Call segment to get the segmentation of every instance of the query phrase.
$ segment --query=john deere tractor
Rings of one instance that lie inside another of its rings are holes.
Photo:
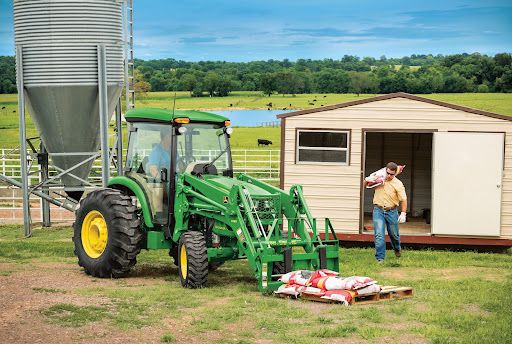
[[[234,177],[229,141],[232,131],[229,120],[216,114],[196,111],[168,111],[157,109],[133,109],[125,115],[129,125],[129,140],[124,175],[111,178],[109,187],[91,192],[80,202],[74,226],[74,243],[79,265],[91,276],[110,278],[124,276],[136,263],[136,258],[141,249],[167,249],[179,269],[181,283],[184,287],[198,288],[206,285],[209,271],[216,269],[227,260],[246,258],[263,293],[274,290],[281,284],[276,280],[281,274],[298,269],[315,269],[324,268],[339,271],[338,240],[322,240],[304,198],[301,186],[295,185],[287,192],[245,174]],[[325,219],[324,238],[334,233],[330,221]]]

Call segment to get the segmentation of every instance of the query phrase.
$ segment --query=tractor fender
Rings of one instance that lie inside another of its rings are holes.
[[[151,220],[151,213],[147,198],[143,190],[137,182],[132,179],[125,176],[118,176],[109,180],[108,186],[115,189],[127,189],[133,193],[137,198],[141,206],[144,222],[145,226],[149,228],[155,227]]]

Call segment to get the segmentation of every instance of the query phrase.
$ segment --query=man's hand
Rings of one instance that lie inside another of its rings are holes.
[[[398,223],[405,223],[406,221],[406,212],[401,212],[398,218]]]

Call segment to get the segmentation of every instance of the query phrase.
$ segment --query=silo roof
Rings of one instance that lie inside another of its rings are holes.
[[[176,111],[153,108],[139,108],[130,110],[126,113],[125,117],[128,122],[147,121],[153,121],[170,123],[177,118],[189,118],[191,122],[223,122],[228,120],[227,118],[213,113],[193,110],[174,110]]]

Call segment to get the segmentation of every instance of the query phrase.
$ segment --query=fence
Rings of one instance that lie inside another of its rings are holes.
[[[245,173],[274,185],[277,185],[279,181],[280,161],[280,150],[254,149],[247,150],[241,149],[232,149],[232,153],[233,167],[235,175]],[[9,223],[18,223],[23,220],[21,191],[16,187],[0,183],[0,224]],[[19,152],[7,149],[0,149],[0,173],[14,179],[20,180],[21,173]],[[52,221],[64,221],[73,220],[73,213],[50,204]],[[42,215],[42,201],[37,196],[31,195],[30,198],[32,220],[36,222],[41,221]],[[29,185],[36,185],[41,182],[37,160],[32,159],[29,164]],[[96,185],[101,185],[101,160],[98,158],[94,163],[89,176],[88,181]],[[57,198],[64,193],[62,188],[52,188],[52,195]],[[111,170],[112,177],[117,174],[116,170],[112,165]],[[217,156],[216,152],[208,152],[208,156]],[[50,176],[58,174],[50,169]]]
[[[280,127],[281,123],[281,121],[268,121],[266,122],[259,122],[257,123],[257,127]]]

